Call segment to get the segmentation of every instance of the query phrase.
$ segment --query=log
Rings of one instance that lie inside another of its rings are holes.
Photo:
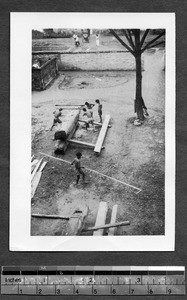
[[[85,142],[81,141],[75,140],[70,139],[69,141],[71,145],[72,144],[84,146],[91,147],[89,148],[94,148],[95,146],[95,144]]]
[[[82,230],[84,231],[97,231],[113,227],[125,226],[130,225],[130,222],[128,221],[123,221],[125,222],[121,222],[112,224],[107,224],[93,227]]]
[[[103,123],[98,137],[94,150],[95,153],[99,154],[101,150],[103,143],[108,127],[110,119],[110,115],[106,115],[106,116]]]
[[[71,218],[67,216],[53,215],[38,214],[32,214],[32,217],[39,218],[43,218],[58,219],[63,219],[68,220]]]
[[[113,206],[112,211],[110,223],[113,224],[116,222],[117,212],[118,206],[117,204]],[[109,229],[108,234],[109,236],[114,235],[116,235],[116,227],[112,227],[110,228]]]
[[[104,229],[102,228],[98,228],[104,225],[105,223],[108,207],[107,202],[103,202],[103,201],[99,203],[99,204],[96,220],[95,224],[95,228],[97,228],[95,232],[93,234],[94,236],[98,236],[103,235]]]
[[[60,130],[65,132],[66,138],[63,140],[58,140],[55,145],[55,153],[60,152],[64,154],[68,146],[68,139],[71,139],[78,125],[78,121],[80,112],[80,110],[76,111],[72,111],[64,118],[62,123],[60,127]]]

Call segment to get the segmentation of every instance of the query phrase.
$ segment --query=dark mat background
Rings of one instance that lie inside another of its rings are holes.
[[[187,80],[187,63],[187,28],[186,24],[187,12],[187,0],[126,0],[77,0],[71,1],[65,0],[41,1],[35,0],[30,1],[24,0],[0,0],[0,150],[0,258],[0,265],[86,265],[176,265],[187,265],[187,220],[186,216],[187,212],[187,120],[186,116],[187,110],[187,94],[186,90]],[[79,252],[62,253],[60,252],[46,253],[39,252],[35,253],[31,252],[9,252],[9,180],[10,170],[9,159],[10,137],[9,133],[10,125],[10,60],[10,28],[9,24],[10,20],[10,12],[176,12],[176,90],[177,94],[176,109],[176,139],[177,143],[176,154],[176,244],[175,252],[87,252],[83,253]],[[124,297],[120,296],[99,296],[95,299],[140,299],[186,299],[186,296],[128,296]],[[37,296],[6,296],[0,296],[1,299],[37,299],[41,297]],[[77,297],[73,296],[69,296],[62,299],[93,299],[92,296]],[[48,296],[47,299],[54,299],[56,296]]]

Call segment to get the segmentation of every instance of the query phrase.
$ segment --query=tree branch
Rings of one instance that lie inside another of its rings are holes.
[[[149,49],[150,49],[161,44],[165,44],[165,41],[161,41],[161,42],[155,44],[150,46],[151,47],[146,48]]]
[[[142,47],[146,37],[148,35],[149,31],[149,29],[145,29],[147,30],[145,31],[142,38],[140,42],[140,49]]]
[[[162,36],[165,35],[165,31],[163,31],[163,32],[151,41],[149,42],[148,43],[142,50],[141,52],[143,53],[147,48]]]
[[[132,49],[117,35],[113,29],[110,29],[110,31],[121,44],[130,52],[131,52],[132,55],[134,55],[134,53]]]
[[[130,39],[132,44],[132,48],[135,49],[135,45],[132,38],[132,35],[129,29],[127,29],[128,35],[129,33],[129,37]]]
[[[135,49],[135,47],[132,41],[131,35],[130,37],[129,37],[126,31],[127,30],[122,29],[122,31],[124,34],[126,38],[133,50]]]

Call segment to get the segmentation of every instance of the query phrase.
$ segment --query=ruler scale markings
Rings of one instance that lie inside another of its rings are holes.
[[[144,295],[179,294],[185,294],[185,283],[184,279],[185,267],[146,267],[143,268],[137,267],[87,267],[74,267],[68,266],[56,267],[50,267],[43,266],[35,268],[28,267],[28,272],[26,266],[20,269],[17,267],[2,267],[1,278],[1,294],[20,294],[55,295],[63,294],[70,295],[74,294],[87,295],[119,295]]]

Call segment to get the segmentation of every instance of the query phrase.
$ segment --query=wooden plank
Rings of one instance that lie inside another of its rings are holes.
[[[68,220],[71,218],[67,216],[53,215],[38,214],[32,214],[32,217],[40,218],[44,218],[59,219],[63,219]]]
[[[130,222],[129,221],[125,221],[123,222],[115,223],[111,224],[107,224],[93,227],[82,230],[84,231],[97,231],[113,227],[125,226],[130,225]]]
[[[36,166],[39,160],[38,159],[34,159],[31,163],[31,173],[32,173]]]
[[[42,173],[41,171],[38,171],[35,175],[31,183],[31,199],[33,198],[39,183]]]
[[[103,143],[108,127],[110,119],[110,115],[106,115],[106,116],[104,120],[103,124],[98,137],[94,150],[94,152],[99,153],[100,153],[100,152],[102,148]]]
[[[31,175],[31,182],[33,180],[34,176],[35,176],[37,171],[38,171],[43,159],[42,157],[38,162],[34,170]]]
[[[95,225],[95,227],[97,227],[105,225],[105,223],[108,207],[107,202],[104,202],[102,200],[99,204],[96,220]],[[92,234],[95,236],[98,236],[103,235],[104,229],[100,229],[96,231]]]
[[[71,139],[68,141],[72,144],[78,145],[85,146],[92,148],[96,147],[95,146],[95,144],[85,142]]]
[[[39,183],[40,179],[41,179],[42,171],[47,163],[48,162],[44,162],[41,164],[40,165],[36,173],[35,172],[35,176],[34,176],[32,181],[31,182],[31,199],[33,198]]]
[[[40,168],[39,167],[39,171],[41,171],[42,172],[44,168],[47,163],[48,162],[43,162]]]
[[[118,206],[117,204],[113,206],[112,211],[110,223],[112,224],[116,222],[117,212]],[[116,227],[111,227],[108,232],[108,235],[112,236],[110,235],[115,235],[116,233]]]
[[[97,122],[93,121],[93,124],[96,125],[101,126],[102,128],[102,123]],[[88,122],[84,120],[80,120],[79,118],[79,122],[86,123]],[[109,124],[109,126],[110,126],[110,125]]]

